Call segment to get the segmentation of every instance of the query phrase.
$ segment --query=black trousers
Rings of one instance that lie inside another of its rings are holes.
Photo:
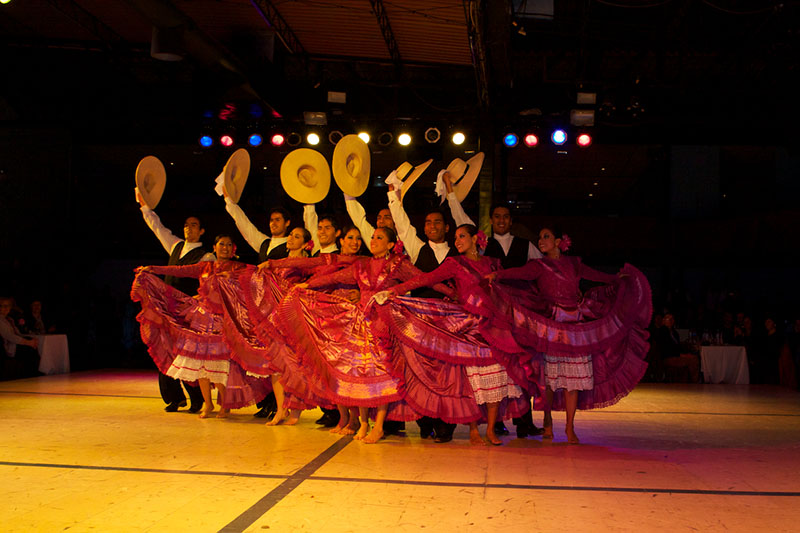
[[[181,386],[181,381],[171,377],[159,371],[159,387],[162,398],[166,404],[185,402],[186,397]],[[191,405],[198,406],[202,405],[204,402],[199,386],[192,385],[187,382],[182,382],[189,396]]]

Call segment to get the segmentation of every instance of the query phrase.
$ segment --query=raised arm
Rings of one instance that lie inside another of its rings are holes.
[[[543,257],[542,253],[539,250],[533,243],[529,241],[528,254],[527,258],[529,262],[534,259],[539,259]]]
[[[475,225],[471,218],[466,213],[461,205],[453,188],[452,181],[452,177],[448,170],[443,170],[441,176],[446,189],[448,203],[450,207],[451,214],[457,226],[468,224]]]
[[[151,209],[145,205],[142,205],[141,210],[144,219],[149,228],[150,228],[159,240],[166,251],[171,254],[174,246],[183,240],[173,234],[170,230],[163,226],[157,214]]]
[[[406,253],[407,252],[412,263],[416,262],[420,250],[424,243],[417,235],[415,228],[412,225],[395,191],[391,189],[388,193],[389,204],[389,208],[397,230],[398,237],[403,242]]]
[[[366,220],[366,213],[362,205],[354,197],[344,194],[346,209],[355,227],[361,232],[362,242],[369,243],[375,228]]]
[[[333,263],[337,258],[336,254],[321,254],[316,257],[290,257],[268,261],[269,269],[290,268],[294,268],[302,270],[309,270],[321,266]]]
[[[225,200],[226,206],[226,210],[232,217],[238,230],[250,246],[259,253],[262,243],[269,237],[258,230],[255,225],[251,222],[240,207],[226,196]]]
[[[314,244],[313,253],[321,249],[318,236],[318,216],[316,212],[314,204],[305,204],[304,206],[303,219],[306,230],[311,234]]]

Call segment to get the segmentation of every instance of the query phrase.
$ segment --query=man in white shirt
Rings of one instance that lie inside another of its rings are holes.
[[[269,228],[271,236],[266,235],[258,230],[245,214],[239,205],[232,201],[225,192],[226,211],[232,216],[238,229],[246,241],[259,255],[259,263],[272,259],[279,259],[288,257],[288,250],[285,245],[291,225],[291,218],[287,210],[281,207],[272,208],[269,213]]]
[[[315,244],[312,256],[316,257],[321,253],[336,253],[339,251],[337,240],[341,234],[341,227],[336,217],[331,214],[324,214],[319,218],[313,204],[306,204],[304,207],[304,221],[305,227],[311,234]]]
[[[166,251],[170,254],[169,265],[185,265],[192,264],[202,261],[214,261],[216,256],[205,251],[200,239],[205,232],[198,217],[188,217],[184,224],[184,239],[180,239],[162,224],[157,214],[147,206],[137,191],[137,199],[141,206],[141,210],[144,220],[159,240]],[[186,405],[186,399],[180,385],[180,381],[159,372],[159,386],[162,397],[166,404],[166,412],[176,412],[178,408]],[[200,282],[192,278],[182,278],[167,276],[164,282],[189,295],[195,295]],[[184,381],[184,386],[190,398],[191,403],[189,411],[193,413],[199,412],[204,402],[199,387],[190,385]]]
[[[355,227],[360,231],[363,243],[370,243],[375,228],[366,220],[366,213],[363,207],[354,197],[344,194],[346,208]],[[376,227],[388,227],[396,231],[396,228],[389,208],[384,208],[379,211],[376,220]]]

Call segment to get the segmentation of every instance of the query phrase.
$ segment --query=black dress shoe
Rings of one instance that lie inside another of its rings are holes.
[[[496,435],[500,436],[501,435],[509,435],[509,431],[501,420],[494,423],[494,430]]]
[[[334,414],[330,413],[326,413],[315,423],[320,424],[324,427],[329,428],[333,427],[337,425],[339,421],[339,416],[335,416]],[[336,415],[338,415],[338,411],[336,411]]]
[[[421,439],[426,439],[434,437],[434,432],[431,430],[421,430],[420,435]]]
[[[453,435],[451,434],[445,434],[447,435],[443,435],[435,437],[434,440],[435,443],[444,443],[449,442],[453,439]]]
[[[188,410],[189,413],[197,414],[202,408],[203,407],[203,403],[198,404],[200,405],[194,404],[192,404]]]
[[[258,411],[254,414],[254,417],[261,418],[270,418],[275,415],[275,410],[271,410],[269,406],[264,406],[266,407],[263,407]]]
[[[185,401],[181,402],[173,402],[167,405],[164,409],[167,412],[177,412],[179,408],[186,405]]]

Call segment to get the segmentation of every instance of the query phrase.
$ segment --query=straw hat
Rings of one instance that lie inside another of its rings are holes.
[[[356,197],[362,195],[368,186],[370,173],[370,153],[367,144],[356,135],[352,134],[343,137],[335,146],[332,161],[332,170],[335,181],[341,190],[349,196]]]
[[[281,165],[280,173],[282,186],[288,195],[298,202],[305,204],[314,204],[319,202],[327,196],[330,186],[331,178],[330,167],[322,154],[315,150],[306,148],[298,148],[286,155]]]
[[[417,166],[415,166],[408,162],[402,163],[396,170],[397,176],[403,183],[400,200],[402,201],[407,192],[413,184],[428,167],[431,163],[433,159],[430,159]]]
[[[233,153],[228,160],[223,170],[224,188],[228,197],[233,203],[238,203],[248,178],[250,169],[250,156],[246,149],[240,148]]]
[[[459,158],[454,159],[447,167],[447,171],[451,174],[454,192],[455,192],[459,202],[463,202],[473,186],[480,172],[484,159],[484,152],[479,152],[466,162]]]
[[[145,204],[151,209],[155,209],[163,194],[166,183],[166,174],[164,166],[159,159],[154,156],[145,156],[139,163],[136,170],[135,177],[136,186]]]

